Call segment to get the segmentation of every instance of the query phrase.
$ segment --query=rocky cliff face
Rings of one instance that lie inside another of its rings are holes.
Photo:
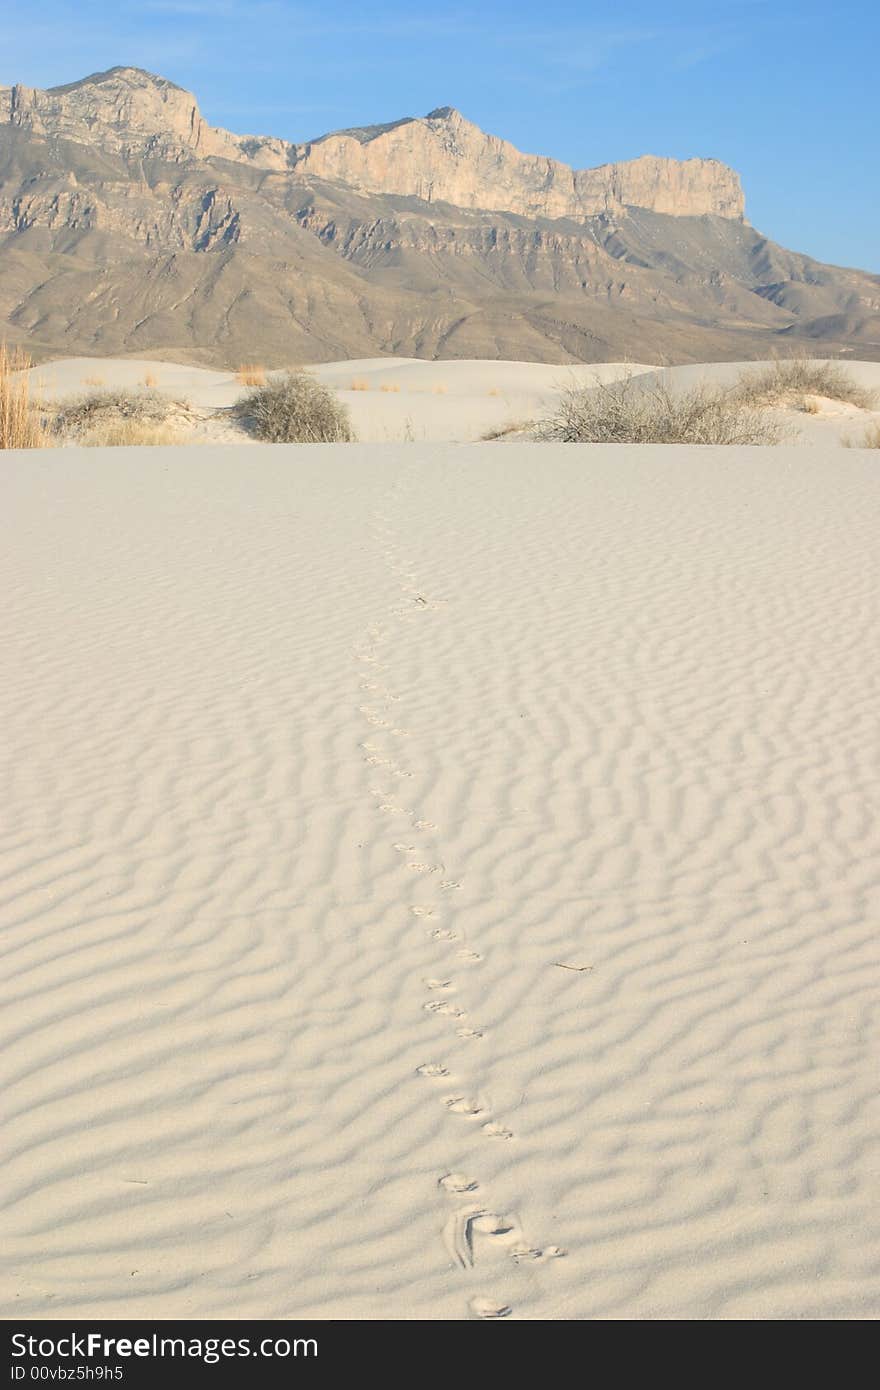
[[[388,125],[335,133],[301,146],[268,137],[238,136],[206,124],[192,95],[168,81],[132,68],[117,68],[66,86],[43,91],[18,85],[0,90],[0,120],[38,135],[94,144],[126,158],[160,157],[171,162],[215,158],[338,181],[363,192],[415,197],[428,202],[442,201],[464,208],[504,211],[527,217],[582,219],[631,205],[675,216],[713,215],[742,220],[745,205],[738,175],[719,161],[705,159],[673,160],[650,156],[582,171],[542,156],[522,154],[506,141],[486,134],[451,107]]]
[[[648,156],[628,162],[577,171],[550,158],[523,154],[505,140],[486,134],[452,108],[442,108],[421,119],[411,119],[383,127],[331,134],[294,151],[294,166],[326,178],[337,179],[363,191],[393,193],[470,208],[484,208],[533,217],[582,219],[596,214],[619,211],[628,204],[672,215],[712,215],[743,219],[744,199],[737,173],[717,161],[702,159],[679,161]]]
[[[447,108],[391,125],[339,132],[303,145],[231,134],[206,124],[192,95],[162,78],[124,67],[46,92],[19,86],[0,90],[0,337],[40,354],[128,354],[236,365],[242,361],[285,363],[374,356],[473,357],[551,361],[744,359],[805,347],[880,358],[880,277],[819,264],[771,244],[745,221],[738,177],[715,161],[646,158],[579,172],[552,160],[522,154]]]

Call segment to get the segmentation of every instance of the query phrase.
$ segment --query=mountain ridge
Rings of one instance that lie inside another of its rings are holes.
[[[39,354],[162,356],[226,367],[259,357],[268,365],[370,356],[491,357],[552,362],[618,360],[692,361],[753,358],[797,349],[880,358],[880,276],[820,263],[774,244],[745,220],[741,188],[704,161],[663,161],[652,157],[582,172],[519,152],[446,107],[380,127],[364,126],[297,145],[267,136],[236,136],[206,124],[191,92],[139,69],[118,68],[45,91],[17,84],[0,91],[0,335]],[[475,206],[489,185],[506,208]]]
[[[632,204],[676,215],[713,214],[743,218],[744,202],[737,174],[717,160],[692,159],[681,161],[652,156],[579,170],[546,156],[523,154],[507,141],[484,132],[452,106],[438,107],[423,117],[408,116],[383,124],[329,132],[302,144],[267,135],[238,135],[204,121],[194,94],[144,69],[118,66],[72,83],[43,90],[18,84],[0,90],[0,119],[40,134],[63,130],[68,139],[100,132],[106,145],[128,153],[160,150],[166,157],[187,151],[239,161],[279,172],[295,169],[337,179],[366,190],[533,216],[587,216]]]

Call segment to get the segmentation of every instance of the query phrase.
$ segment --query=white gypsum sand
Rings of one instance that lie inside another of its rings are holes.
[[[879,900],[876,541],[880,509],[877,454],[859,450],[365,446],[35,451],[3,457],[3,807],[3,1310],[5,1317],[199,1317],[748,1319],[876,1317],[878,1303],[877,927]]]
[[[523,362],[451,360],[438,362],[400,358],[377,358],[312,365],[307,369],[336,392],[348,409],[361,442],[477,442],[487,435],[534,422],[554,409],[562,391],[573,386],[586,388],[632,376],[648,388],[659,381],[674,392],[704,385],[710,389],[733,386],[741,377],[773,366],[769,363],[740,362],[700,364],[663,369],[626,362],[557,365]],[[31,392],[47,404],[101,389],[140,390],[147,383],[171,399],[189,404],[186,413],[172,412],[171,426],[181,434],[181,442],[205,444],[252,442],[232,413],[232,408],[248,388],[234,372],[151,360],[72,358],[43,363],[30,371]],[[875,409],[862,409],[841,401],[811,398],[808,413],[792,401],[765,410],[784,425],[792,443],[822,447],[861,442],[867,430],[880,424],[880,362],[832,362],[858,385],[876,392]]]

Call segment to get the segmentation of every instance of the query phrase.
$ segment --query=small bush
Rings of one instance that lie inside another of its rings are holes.
[[[94,442],[92,436],[99,437],[97,442],[102,442],[108,431],[135,424],[154,428],[165,423],[172,408],[172,401],[154,390],[141,390],[107,389],[88,393],[61,403],[56,410],[53,425],[55,433],[85,442]]]
[[[861,386],[841,367],[831,362],[818,362],[802,357],[777,360],[768,367],[745,372],[733,389],[733,396],[744,405],[768,405],[793,402],[803,409],[809,409],[803,398],[809,396],[819,396],[851,404],[861,408],[871,408],[875,394]]]
[[[366,392],[371,389],[369,380],[361,378],[356,378],[352,380],[350,388],[353,391]]]
[[[253,433],[264,442],[314,443],[319,442],[352,442],[354,435],[347,410],[330,390],[304,371],[293,371],[255,389],[238,402],[237,413],[249,422]]]
[[[43,447],[45,440],[43,427],[30,399],[30,382],[27,373],[32,364],[30,358],[18,349],[9,350],[5,343],[0,343],[0,449],[19,449]]]
[[[592,387],[573,387],[564,391],[553,413],[538,424],[537,437],[542,440],[565,442],[741,445],[770,445],[779,443],[785,436],[784,426],[737,400],[730,392],[700,387],[675,395],[662,382],[640,387],[632,377]]]

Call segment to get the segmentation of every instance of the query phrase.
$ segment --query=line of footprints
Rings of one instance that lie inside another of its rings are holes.
[[[438,1186],[455,1205],[444,1228],[444,1240],[450,1256],[464,1271],[476,1266],[482,1246],[503,1249],[516,1264],[546,1262],[567,1253],[558,1246],[530,1247],[515,1219],[499,1215],[483,1202],[479,1183],[462,1173],[450,1172],[439,1177]],[[480,953],[469,948],[458,931],[442,924],[443,910],[439,898],[461,889],[461,882],[448,875],[443,860],[426,858],[419,845],[400,840],[393,845],[408,872],[429,878],[438,896],[409,907],[414,917],[423,921],[429,940],[452,949],[461,966],[477,965],[482,959]],[[368,628],[365,642],[355,653],[365,670],[359,687],[372,702],[358,707],[366,722],[384,736],[406,739],[410,733],[394,718],[394,706],[401,700],[381,680],[386,668],[379,658],[379,646],[390,639],[390,628],[377,624]],[[508,1141],[515,1137],[507,1125],[490,1115],[478,1099],[450,1091],[451,1075],[442,1062],[428,1061],[417,1067],[417,1073],[429,1082],[442,1084],[442,1103],[450,1114],[478,1122],[487,1140]],[[485,1037],[484,1028],[470,1024],[466,1011],[454,1002],[454,980],[440,976],[423,979],[427,996],[421,1006],[425,1013],[448,1017],[458,1038],[472,1043]],[[415,578],[386,551],[386,559],[401,583],[404,601],[391,610],[393,619],[406,622],[438,608],[442,601],[427,599],[415,586]],[[380,785],[369,788],[382,813],[407,816],[411,829],[427,836],[438,830],[437,825],[398,803],[394,791]],[[397,783],[415,776],[371,738],[361,743],[366,763]],[[469,1300],[469,1309],[474,1318],[497,1319],[510,1315],[511,1307],[480,1295]],[[384,527],[380,534],[389,541],[393,532]]]

